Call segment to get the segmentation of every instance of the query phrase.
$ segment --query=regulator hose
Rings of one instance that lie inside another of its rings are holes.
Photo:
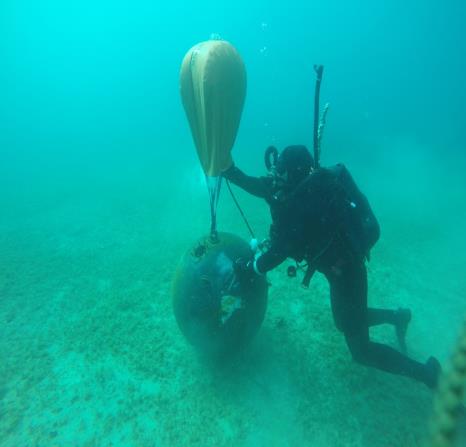
[[[264,160],[267,171],[271,171],[276,164],[278,159],[278,152],[277,148],[273,146],[269,146],[266,150],[264,154]],[[272,157],[272,162],[271,159],[271,155]]]

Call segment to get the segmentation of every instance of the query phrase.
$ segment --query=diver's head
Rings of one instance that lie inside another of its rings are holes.
[[[308,149],[302,145],[293,145],[285,148],[280,154],[275,165],[275,169],[276,175],[281,177],[288,186],[294,187],[306,177],[307,177],[314,165],[314,160]]]

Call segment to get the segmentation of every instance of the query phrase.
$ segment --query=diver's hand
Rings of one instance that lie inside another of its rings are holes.
[[[222,171],[221,175],[228,180],[229,180],[231,176],[234,172],[236,168],[234,161],[232,159],[231,164],[229,167]]]

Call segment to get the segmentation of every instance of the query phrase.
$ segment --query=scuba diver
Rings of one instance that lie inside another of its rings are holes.
[[[358,188],[345,166],[341,164],[330,167],[315,167],[314,158],[305,146],[289,146],[280,153],[273,147],[267,148],[265,160],[269,175],[261,177],[248,176],[233,164],[222,173],[223,177],[252,195],[265,199],[270,207],[272,220],[268,249],[254,258],[238,260],[235,266],[236,276],[240,285],[252,280],[255,275],[263,275],[289,258],[308,264],[303,284],[306,288],[315,270],[322,273],[329,281],[331,305],[335,325],[343,334],[353,359],[358,363],[392,373],[410,377],[425,384],[430,388],[436,388],[441,369],[437,358],[430,357],[425,363],[421,363],[386,345],[370,340],[369,327],[386,323],[394,326],[402,350],[408,325],[411,319],[411,311],[407,309],[392,310],[367,308],[367,273],[365,263],[370,258],[370,250],[380,236],[379,224],[371,209],[367,199]]]

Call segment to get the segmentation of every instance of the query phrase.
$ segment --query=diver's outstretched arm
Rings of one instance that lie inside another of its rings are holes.
[[[254,177],[246,175],[246,174],[233,164],[232,166],[222,173],[222,176],[252,195],[268,200],[272,194],[272,180],[267,177]]]
[[[241,282],[250,281],[257,275],[263,276],[269,271],[281,264],[287,257],[285,253],[277,247],[272,246],[268,251],[261,255],[256,259],[252,258],[248,260],[243,258],[238,259],[235,263],[234,269],[237,276]]]
[[[288,258],[287,254],[281,249],[272,245],[270,249],[256,259],[254,266],[255,271],[259,274],[263,274],[273,269],[279,265]]]

